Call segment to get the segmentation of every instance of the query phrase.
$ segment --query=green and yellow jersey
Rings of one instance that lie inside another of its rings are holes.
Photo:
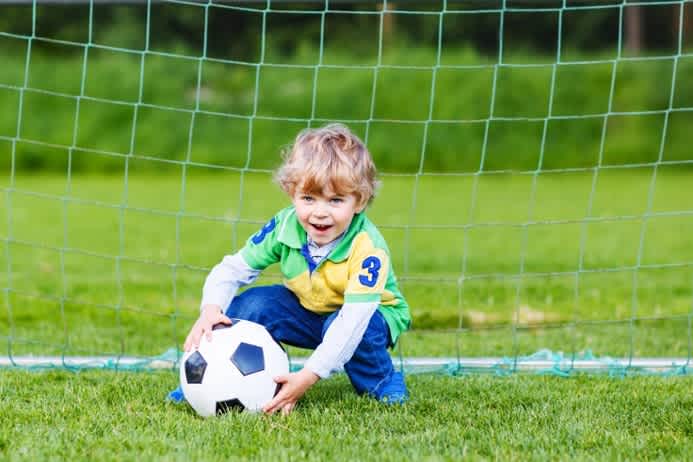
[[[341,240],[325,259],[316,266],[308,254],[307,245],[307,234],[300,224],[293,206],[282,210],[276,215],[257,233],[250,238],[239,253],[252,269],[260,271],[274,263],[279,263],[285,286],[294,292],[305,309],[321,314],[329,314],[339,309],[346,303],[380,303],[378,308],[388,324],[393,345],[402,332],[408,329],[411,323],[409,308],[399,289],[394,271],[392,270],[389,250],[384,239],[373,223],[362,213],[356,214]]]

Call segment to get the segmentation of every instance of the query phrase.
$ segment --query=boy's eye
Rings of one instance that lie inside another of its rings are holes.
[[[301,197],[301,201],[302,200],[306,202],[311,202],[313,201],[313,197],[311,196],[305,195]]]
[[[344,200],[343,198],[339,197],[335,198],[332,198],[330,201],[335,204],[339,204],[343,202]]]

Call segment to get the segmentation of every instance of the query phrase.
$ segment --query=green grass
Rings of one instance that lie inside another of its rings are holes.
[[[308,393],[293,414],[287,417],[232,414],[210,419],[200,419],[185,405],[164,404],[163,396],[177,382],[174,374],[166,372],[144,374],[92,371],[76,374],[64,371],[38,372],[7,370],[0,373],[0,459],[9,461],[30,460],[308,460],[459,460],[464,457],[476,460],[690,460],[693,456],[693,384],[691,377],[610,379],[603,377],[578,377],[567,379],[553,377],[431,376],[409,376],[412,399],[406,406],[386,407],[370,399],[357,397],[343,375],[317,384]]]
[[[91,47],[86,60],[72,46],[35,42],[28,64],[24,42],[0,37],[3,63],[0,80],[0,154],[3,140],[18,138],[16,168],[62,171],[67,147],[75,145],[80,153],[71,160],[72,170],[117,171],[123,155],[130,153],[166,161],[186,161],[235,167],[273,168],[278,147],[286,144],[312,119],[314,125],[329,120],[349,121],[354,131],[366,139],[379,167],[391,172],[417,172],[423,151],[425,171],[446,172],[477,171],[484,150],[484,170],[532,170],[538,165],[541,152],[543,168],[583,168],[596,166],[601,153],[603,165],[655,162],[664,133],[662,158],[668,161],[692,160],[686,140],[693,117],[693,85],[687,77],[693,71],[693,57],[681,57],[675,69],[671,59],[619,61],[612,91],[613,53],[569,56],[583,64],[560,63],[553,74],[554,57],[511,54],[505,62],[535,65],[494,69],[495,60],[468,49],[446,48],[434,78],[435,50],[412,47],[386,49],[376,77],[372,59],[342,50],[328,51],[316,74],[319,50],[307,47],[293,57],[282,57],[270,52],[258,75],[256,65],[202,60],[199,102],[197,98],[198,60],[188,58],[137,53]],[[137,165],[152,171],[169,168],[167,163],[151,161]],[[664,109],[675,109],[669,114],[664,132]],[[543,124],[550,107],[552,118]],[[53,150],[35,142],[51,144]],[[95,156],[93,151],[110,153]]]
[[[383,189],[368,214],[380,226],[391,247],[394,266],[412,310],[415,331],[402,338],[401,353],[407,356],[526,356],[544,348],[566,352],[592,351],[595,355],[690,357],[690,316],[693,298],[693,196],[686,193],[693,179],[689,173],[662,166],[652,189],[650,217],[643,221],[649,200],[652,169],[601,170],[592,192],[592,173],[540,173],[533,187],[533,176],[480,176],[472,209],[473,177],[425,177],[421,178],[385,176]],[[13,189],[0,194],[0,269],[0,283],[6,295],[0,298],[0,336],[11,340],[12,354],[101,354],[156,355],[181,343],[197,314],[201,286],[210,267],[240,246],[272,213],[289,202],[265,174],[212,174],[200,168],[188,167],[184,177],[130,172],[126,184],[122,176],[73,175],[69,181],[64,177],[17,173]],[[278,270],[271,267],[259,283],[278,282]],[[533,188],[535,201],[530,213],[529,206]]]

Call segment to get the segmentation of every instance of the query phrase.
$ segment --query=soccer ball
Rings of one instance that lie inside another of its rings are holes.
[[[287,354],[262,325],[249,321],[234,319],[231,325],[217,324],[213,329],[211,342],[203,335],[198,349],[187,353],[183,356],[180,365],[180,377],[181,387],[186,400],[200,416],[207,417],[224,413],[230,410],[257,412],[276,395],[280,387],[272,378],[289,373],[289,363]]]

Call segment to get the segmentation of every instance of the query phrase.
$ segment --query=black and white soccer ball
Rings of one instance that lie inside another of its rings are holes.
[[[181,387],[186,400],[200,416],[207,417],[224,413],[230,410],[257,412],[276,395],[280,387],[273,379],[289,372],[289,363],[287,354],[262,325],[248,321],[234,319],[232,325],[217,324],[213,329],[211,342],[203,335],[198,349],[187,353],[183,356],[180,365],[180,377]]]

